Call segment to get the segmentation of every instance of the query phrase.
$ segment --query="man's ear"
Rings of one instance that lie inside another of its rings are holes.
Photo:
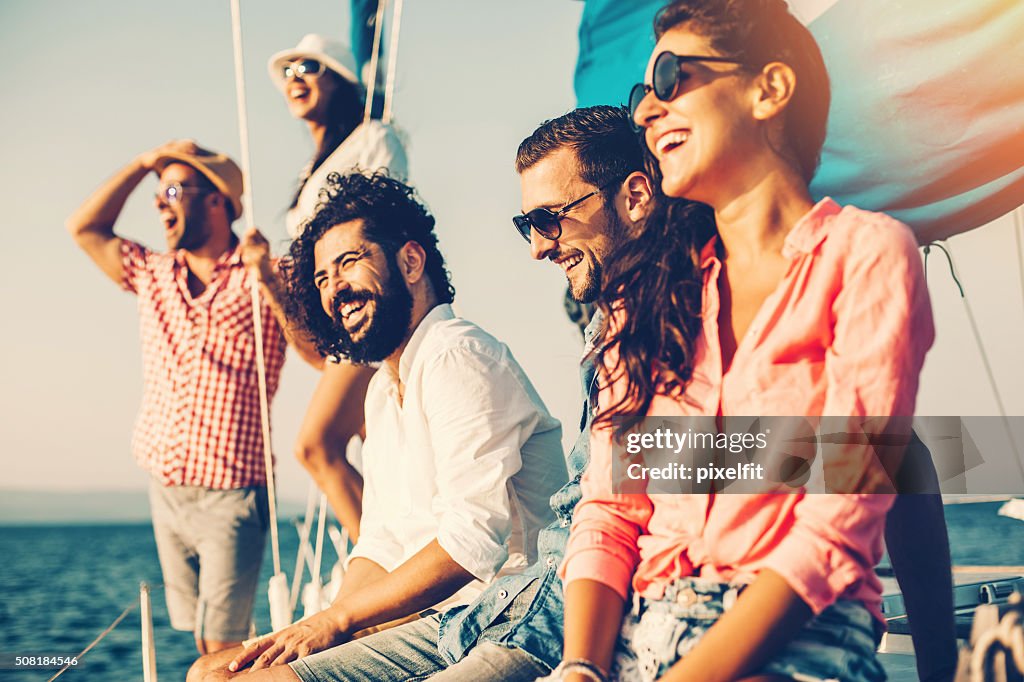
[[[650,178],[644,173],[638,171],[630,174],[623,183],[625,198],[624,206],[626,215],[630,223],[638,223],[647,217],[653,203],[654,190]]]
[[[422,246],[416,241],[408,241],[400,248],[396,254],[396,260],[401,274],[407,285],[412,285],[420,281],[424,276],[426,264],[426,253]]]
[[[207,195],[207,204],[208,208],[222,208],[227,214],[227,206],[225,198],[223,195],[217,192],[209,192]]]

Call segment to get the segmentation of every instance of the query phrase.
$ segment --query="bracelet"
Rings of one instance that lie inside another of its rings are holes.
[[[608,678],[599,667],[590,661],[585,659],[571,659],[561,661],[552,673],[552,678],[557,679],[564,679],[565,674],[574,673],[578,673],[583,675],[594,682],[608,682]]]

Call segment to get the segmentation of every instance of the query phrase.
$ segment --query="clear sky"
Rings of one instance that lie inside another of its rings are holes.
[[[142,390],[135,299],[110,283],[76,247],[63,229],[64,218],[104,179],[137,154],[171,138],[187,137],[239,157],[228,0],[180,0],[172,4],[123,0],[5,0],[0,6],[0,50],[8,84],[0,108],[0,191],[6,251],[0,275],[4,320],[0,405],[0,487],[94,490],[142,488],[146,477],[131,460],[128,442]],[[440,242],[454,277],[459,311],[508,343],[572,441],[579,414],[577,363],[582,343],[562,310],[563,275],[550,263],[534,263],[508,219],[519,210],[518,184],[512,165],[517,144],[542,121],[573,107],[572,81],[581,3],[571,0],[411,0],[405,3],[394,114],[409,140],[412,179],[438,219]],[[242,0],[256,218],[280,254],[287,242],[282,220],[298,171],[313,152],[305,128],[290,117],[265,72],[268,55],[294,44],[307,31],[348,36],[348,2]],[[1024,415],[1024,305],[1013,222],[1009,217],[951,241],[1008,412]],[[918,411],[927,414],[998,414],[961,302],[936,251],[929,268],[939,336],[924,375]],[[283,496],[303,500],[307,479],[291,455],[292,443],[317,375],[291,355],[273,408],[274,442]],[[151,199],[156,180],[149,178],[130,199],[116,231],[158,249],[164,242]]]

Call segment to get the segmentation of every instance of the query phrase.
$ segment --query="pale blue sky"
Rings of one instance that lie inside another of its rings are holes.
[[[0,112],[0,143],[6,163],[0,173],[0,196],[12,251],[0,275],[7,319],[0,410],[4,419],[2,484],[22,488],[134,488],[145,482],[129,453],[129,439],[142,387],[135,300],[107,281],[66,235],[62,221],[102,180],[138,153],[173,137],[189,137],[239,158],[228,1],[184,0],[170,4],[121,0],[95,2],[14,0],[0,4],[0,52],[11,79]],[[541,121],[570,109],[580,2],[532,0],[513,3],[421,0],[405,3],[394,114],[408,136],[412,178],[438,219],[440,242],[453,273],[459,311],[507,341],[571,436],[578,417],[576,369],[581,342],[560,307],[564,278],[551,264],[534,263],[508,218],[520,208],[513,159],[518,142]],[[286,243],[282,214],[294,188],[294,177],[313,151],[305,128],[291,118],[266,73],[266,59],[275,51],[294,45],[306,31],[348,36],[348,3],[342,0],[294,3],[242,0],[242,11],[256,217],[280,253]],[[291,445],[317,377],[292,355],[273,406],[274,441],[284,495],[304,500],[306,478],[291,456]],[[164,243],[150,198],[156,182],[150,178],[134,193],[117,226],[118,232],[157,248]]]
[[[131,460],[128,442],[142,389],[135,300],[112,285],[73,244],[62,221],[105,178],[139,152],[178,136],[239,156],[228,0],[131,1],[5,0],[0,6],[0,55],[8,82],[0,111],[0,191],[6,250],[0,277],[5,322],[0,389],[2,487],[78,489],[142,488],[146,477]],[[412,178],[438,219],[440,243],[453,273],[459,311],[507,342],[572,440],[579,413],[576,365],[581,347],[577,330],[567,322],[560,303],[565,279],[550,263],[534,263],[508,220],[519,208],[518,184],[512,166],[516,146],[538,123],[573,107],[572,80],[581,3],[571,0],[411,0],[405,3],[395,113],[409,138]],[[266,57],[312,31],[348,36],[347,2],[242,0],[256,218],[280,253],[285,243],[282,213],[312,146],[302,125],[292,120],[265,72]],[[1024,371],[1019,356],[1024,336],[1024,311],[1011,218],[951,240],[1009,412],[1024,415]],[[931,283],[940,338],[928,361],[918,407],[925,414],[995,414],[995,403],[953,285],[934,260]],[[291,355],[272,412],[283,496],[304,499],[307,480],[290,453],[316,374]],[[150,199],[156,181],[149,179],[135,193],[117,226],[119,233],[160,248],[164,241]]]

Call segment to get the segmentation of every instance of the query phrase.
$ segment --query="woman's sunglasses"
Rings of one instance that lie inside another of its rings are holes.
[[[547,239],[553,241],[559,239],[562,233],[561,220],[568,212],[588,199],[598,194],[614,184],[613,181],[569,203],[556,212],[550,210],[546,208],[536,208],[524,214],[514,216],[512,220],[517,230],[524,239],[529,243],[531,239],[531,229]]]
[[[728,57],[679,55],[666,51],[659,54],[655,61],[652,71],[652,85],[641,83],[634,85],[630,93],[628,102],[629,106],[630,118],[636,128],[635,116],[640,104],[652,90],[656,98],[661,101],[669,101],[676,97],[681,85],[692,75],[682,69],[683,65],[695,62],[705,62],[743,64],[741,60]]]
[[[311,59],[303,59],[287,63],[282,68],[282,72],[285,79],[294,78],[317,77],[323,72],[324,67],[321,62]]]

